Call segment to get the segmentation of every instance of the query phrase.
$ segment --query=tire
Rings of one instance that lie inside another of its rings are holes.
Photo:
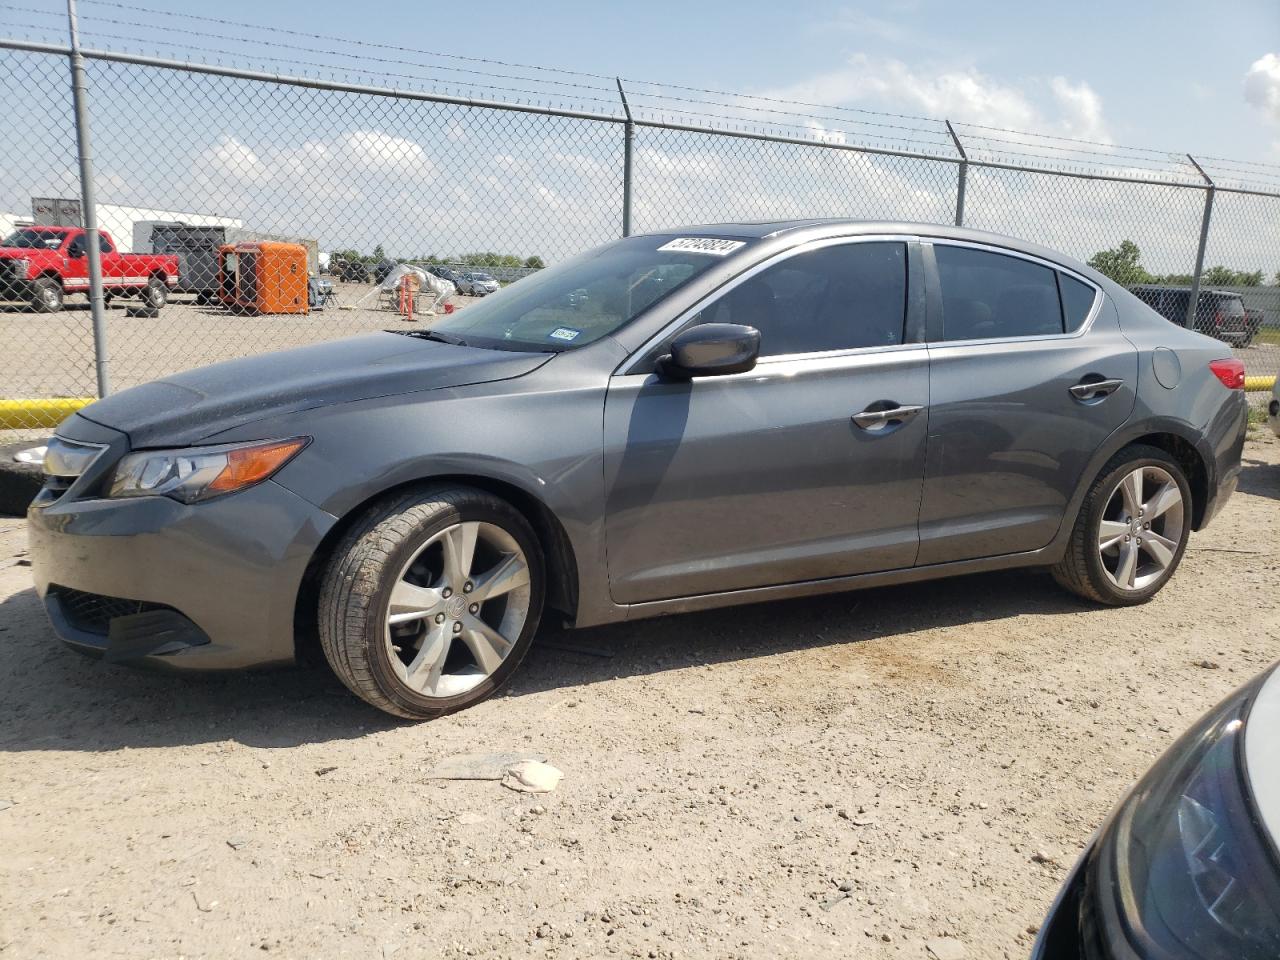
[[[48,277],[39,277],[31,283],[31,305],[35,311],[45,313],[53,313],[60,312],[64,305],[64,292],[61,284],[56,278]]]
[[[1118,452],[1104,467],[1086,494],[1062,560],[1051,570],[1059,585],[1094,602],[1115,606],[1136,605],[1148,601],[1171,579],[1185,551],[1192,525],[1192,502],[1189,485],[1181,466],[1165,450],[1143,445],[1133,445]],[[1142,471],[1138,516],[1133,516],[1121,483]],[[1129,552],[1134,556],[1131,567],[1124,564]],[[1176,488],[1175,498],[1168,484]]]
[[[318,630],[324,655],[340,680],[361,699],[390,714],[409,719],[429,719],[464,709],[492,695],[512,674],[529,649],[542,612],[545,578],[542,548],[526,519],[505,500],[471,487],[450,485],[418,488],[380,502],[363,515],[340,540],[322,577],[317,613]],[[469,574],[449,558],[465,556],[466,532],[473,530],[474,558]],[[516,574],[501,582],[515,584],[501,591],[492,574],[505,564]],[[392,626],[393,590],[398,598]]]
[[[152,276],[148,281],[146,285],[139,294],[143,304],[146,309],[157,312],[167,304],[168,290],[163,279]]]
[[[30,503],[43,485],[42,463],[17,461],[13,458],[19,453],[46,444],[46,440],[38,439],[0,445],[0,515],[11,516],[24,516]]]

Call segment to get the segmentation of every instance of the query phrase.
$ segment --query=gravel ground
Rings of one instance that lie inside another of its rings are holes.
[[[188,295],[178,295],[154,318],[130,316],[127,309],[137,304],[136,299],[112,300],[105,314],[110,377],[115,391],[183,370],[223,360],[378,330],[428,325],[428,319],[420,316],[411,325],[389,309],[377,309],[371,285],[334,283],[337,302],[307,315],[238,316],[218,307],[196,305]],[[38,314],[5,303],[0,308],[0,394],[7,398],[93,396],[96,385],[90,315],[85,297],[75,296],[59,314]],[[475,298],[455,295],[452,300],[458,310],[474,302]]]
[[[1016,572],[713,612],[572,633],[546,631],[507,694],[455,717],[419,725],[390,722],[353,699],[322,669],[201,680],[144,674],[85,661],[54,642],[30,585],[20,521],[0,524],[0,877],[0,955],[7,957],[596,957],[929,957],[927,943],[963,957],[1024,957],[1050,900],[1085,841],[1126,786],[1201,712],[1280,653],[1280,612],[1274,586],[1280,558],[1280,443],[1260,434],[1248,443],[1241,491],[1208,530],[1194,538],[1173,584],[1147,606],[1125,610],[1095,609],[1063,593],[1041,572]],[[457,754],[506,750],[542,754],[567,775],[554,794],[522,796],[492,781],[431,780],[432,765]]]

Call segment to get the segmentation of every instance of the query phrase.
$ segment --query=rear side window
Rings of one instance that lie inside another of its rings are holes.
[[[693,323],[721,322],[749,325],[761,331],[761,357],[894,345],[903,343],[906,304],[907,264],[905,244],[897,242],[863,242],[824,247],[787,258],[740,284],[698,314]]]
[[[948,341],[1049,335],[1062,333],[1064,329],[1055,270],[1020,258],[970,248],[936,243],[934,248],[942,294],[944,339]]]
[[[1066,331],[1071,332],[1080,328],[1087,318],[1092,308],[1096,294],[1093,287],[1060,272],[1058,276]]]

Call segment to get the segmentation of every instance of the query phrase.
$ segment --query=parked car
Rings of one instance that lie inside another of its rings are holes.
[[[459,288],[459,293],[463,274],[448,267],[440,266],[430,266],[426,268],[430,273],[454,284],[455,288]]]
[[[1274,667],[1230,695],[1177,740],[1118,804],[1079,860],[1057,898],[1033,950],[1032,960],[1159,960],[1163,958],[1230,958],[1234,960],[1272,960],[1280,955],[1280,754],[1280,672]]]
[[[1260,324],[1251,322],[1240,295],[1229,291],[1209,290],[1201,289],[1197,303],[1195,325],[1197,331],[1236,346],[1248,346],[1252,341]],[[1185,325],[1190,297],[1190,287],[1139,285],[1129,288],[1133,293],[1167,319],[1180,326]]]
[[[398,265],[396,261],[387,259],[383,259],[373,266],[371,273],[373,282],[377,284],[382,284],[388,276]]]
[[[1248,342],[1251,342],[1257,335],[1265,319],[1265,313],[1263,310],[1246,307],[1245,309],[1246,323],[1248,335]]]
[[[361,261],[353,260],[337,260],[330,264],[330,273],[338,278],[340,282],[366,284],[374,281],[370,266]]]
[[[84,229],[41,225],[18,228],[0,243],[0,299],[22,300],[39,312],[58,312],[63,308],[66,294],[89,291],[89,276]],[[167,302],[169,291],[177,281],[178,263],[176,255],[120,254],[110,233],[98,231],[104,294],[108,297],[137,295],[149,309],[158,310]]]
[[[850,220],[716,225],[626,238],[544,271],[420,329],[375,333],[191,370],[105,398],[63,422],[47,449],[47,483],[28,513],[35,583],[58,634],[75,648],[107,659],[193,670],[288,663],[315,638],[338,676],[366,701],[400,717],[430,717],[465,707],[494,692],[520,663],[546,610],[576,626],[1019,566],[1047,566],[1065,587],[1101,604],[1130,605],[1150,599],[1174,574],[1192,531],[1208,523],[1235,489],[1246,425],[1243,365],[1213,340],[1173,325],[1088,266],[1029,243],[961,228]]]
[[[457,285],[459,293],[475,297],[483,297],[496,292],[500,289],[500,283],[490,275],[482,272],[470,272],[462,275]]]

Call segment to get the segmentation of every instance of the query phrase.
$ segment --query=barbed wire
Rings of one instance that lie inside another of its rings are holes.
[[[151,38],[151,42],[203,54],[294,65],[321,70],[339,70],[440,85],[444,89],[477,88],[528,97],[549,98],[559,96],[571,103],[605,104],[614,112],[619,106],[616,96],[594,95],[613,90],[614,77],[589,71],[429,50],[405,45],[272,26],[270,32],[309,40],[534,73],[526,76],[483,69],[348,52],[330,47],[301,46],[245,36],[203,32],[203,36],[247,45],[336,56],[347,59],[469,75],[479,80],[365,70],[294,57],[276,57],[254,51],[234,51]],[[936,128],[945,121],[929,116],[730,91],[637,78],[622,78],[634,108],[643,112],[676,114],[719,123],[757,123],[809,133],[816,144],[831,144],[828,134],[886,143],[949,147],[949,138]],[[953,122],[964,143],[975,142],[979,151],[994,155],[1133,170],[1134,164],[1114,161],[1159,162],[1162,167],[1140,166],[1141,171],[1182,174],[1185,163],[1175,151],[958,120]],[[88,5],[242,30],[261,31],[262,25],[227,18],[157,8],[111,0],[81,0]],[[1205,156],[1232,174],[1272,181],[1271,170],[1280,173],[1280,164]],[[188,28],[126,20],[90,12],[81,17],[117,26],[173,33],[190,33]],[[889,136],[830,124],[850,124],[915,134],[913,138]],[[92,35],[130,43],[141,43],[143,38],[90,28]],[[537,86],[568,88],[566,93],[500,84],[493,80],[525,82]],[[60,13],[10,4],[9,9],[56,18]],[[863,119],[872,117],[928,123],[932,128]],[[718,115],[707,107],[757,115],[752,117]],[[993,143],[1030,150],[1001,150],[981,145]],[[971,131],[986,131],[1016,136],[1019,141]],[[672,90],[705,95],[695,98],[672,94]],[[819,114],[797,111],[794,106],[827,112]],[[734,102],[706,99],[706,95],[731,98]],[[791,123],[776,117],[798,118],[808,123]],[[562,81],[547,74],[576,78]],[[699,108],[675,107],[672,102]]]

